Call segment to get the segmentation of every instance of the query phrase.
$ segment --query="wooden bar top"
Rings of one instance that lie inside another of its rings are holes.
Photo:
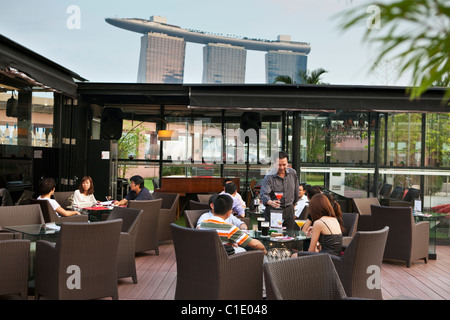
[[[154,190],[158,192],[175,193],[181,194],[179,196],[183,196],[190,193],[194,194],[203,193],[220,193],[223,189],[223,180],[226,178],[216,177],[163,177],[161,183],[161,188]],[[239,192],[240,182],[240,178],[231,178],[236,185]]]

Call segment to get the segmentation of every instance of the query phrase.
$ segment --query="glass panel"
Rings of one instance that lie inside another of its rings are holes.
[[[30,104],[31,108],[27,108],[27,100],[30,95],[27,93],[17,93],[17,91],[8,91],[4,92],[0,92],[0,144],[7,145],[20,145],[24,146],[29,145],[43,147],[53,147],[53,112],[54,102],[53,93],[39,92],[32,92]],[[18,103],[19,95],[22,95],[20,109]]]
[[[426,150],[425,162],[425,166],[442,167],[450,167],[450,114],[446,113],[440,114],[427,114],[425,146]]]
[[[389,115],[387,132],[388,138],[387,149],[388,147],[387,165],[394,166],[421,166],[421,140],[422,114],[416,113],[408,113],[406,114],[393,114]]]

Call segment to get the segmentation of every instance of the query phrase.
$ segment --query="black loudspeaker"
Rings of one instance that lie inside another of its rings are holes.
[[[242,115],[240,123],[240,127],[244,132],[249,129],[255,129],[258,134],[259,129],[261,129],[262,121],[261,115],[259,113],[255,112],[244,112]]]
[[[13,97],[11,97],[11,98],[7,100],[6,107],[6,113],[7,117],[18,117],[18,100]]]
[[[123,114],[121,109],[115,108],[104,108],[102,112],[101,119],[101,131],[100,135],[101,139],[114,140],[118,140],[122,137],[123,118]]]

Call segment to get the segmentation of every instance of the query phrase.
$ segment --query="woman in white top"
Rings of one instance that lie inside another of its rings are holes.
[[[78,190],[75,190],[73,197],[73,206],[76,207],[83,208],[90,207],[94,206],[97,202],[97,201],[94,196],[94,188],[92,179],[90,176],[86,176],[81,179],[81,181]]]
[[[41,195],[36,199],[41,199],[49,201],[51,205],[54,210],[58,215],[59,216],[65,216],[80,215],[80,213],[76,211],[65,210],[55,199],[51,199],[51,196],[54,194],[55,190],[56,183],[54,179],[52,178],[45,178],[40,181],[39,185],[40,189],[40,193]]]

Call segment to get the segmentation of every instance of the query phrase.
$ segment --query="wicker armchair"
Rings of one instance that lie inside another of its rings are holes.
[[[137,284],[137,279],[135,259],[135,243],[141,220],[143,209],[136,209],[121,207],[114,207],[112,211],[108,216],[107,220],[122,219],[122,228],[120,236],[118,251],[117,272],[117,277],[119,278],[132,277],[133,283]]]
[[[73,203],[73,198],[74,191],[55,191],[53,195],[55,199],[63,208],[68,209],[66,208],[71,208]]]
[[[41,209],[40,205],[36,204],[27,204],[29,205],[11,206],[0,207],[0,229],[4,226],[30,225],[33,224],[43,224],[45,223]],[[16,234],[15,237],[16,239],[22,236],[20,234]]]
[[[187,228],[196,228],[197,222],[201,215],[209,211],[208,209],[203,209],[201,210],[186,210],[184,211],[185,219],[185,223]]]
[[[371,197],[373,198],[354,198],[353,200],[354,206],[359,214],[358,224],[357,231],[371,231],[375,230],[372,223],[372,218],[370,205],[380,205],[378,198]]]
[[[198,201],[204,203],[208,203],[210,199],[213,194],[197,194]]]
[[[162,199],[157,199],[153,200],[131,200],[127,203],[129,208],[139,209],[143,210],[141,219],[136,237],[135,252],[139,252],[153,250],[155,251],[156,255],[159,255],[158,229]]]
[[[172,235],[170,227],[170,224],[176,221],[179,203],[179,194],[175,193],[153,192],[153,199],[162,199],[160,214],[158,225],[158,241],[172,240]]]
[[[294,258],[281,260],[270,262],[264,264],[264,275],[266,290],[266,296],[268,300],[337,300],[346,299],[347,297],[338,275],[331,260],[330,255],[318,253]]]
[[[35,298],[42,296],[52,299],[69,300],[91,299],[107,297],[117,300],[118,296],[117,266],[118,246],[122,224],[120,220],[86,223],[63,223],[56,244],[40,239],[36,244],[36,257]],[[73,285],[81,284],[80,288],[70,288],[67,284],[73,275]],[[75,266],[75,271],[71,271],[70,267]]]
[[[427,264],[428,260],[429,236],[429,221],[424,221],[415,223],[411,207],[388,207],[371,205],[374,228],[380,229],[385,226],[389,226],[389,233],[383,258],[388,259],[395,259],[405,261],[407,267],[410,267],[412,261],[419,259],[423,259]]]
[[[228,255],[215,230],[205,230],[186,228],[171,223],[176,258],[177,272],[177,280],[175,296],[175,300],[262,300],[263,270],[263,252],[259,250],[250,251],[243,253]]]
[[[342,240],[342,245],[343,247],[347,247],[352,240],[356,233],[359,219],[359,214],[357,213],[351,213],[344,212],[342,215],[344,229]]]
[[[67,217],[61,217],[56,214],[48,200],[38,200],[33,198],[29,200],[31,204],[39,204],[41,207],[42,212],[45,222],[46,223],[53,222],[57,223],[70,222],[87,222],[89,217],[87,216],[89,215],[75,215]]]
[[[210,209],[210,206],[208,202],[200,202],[192,200],[189,201],[189,206],[190,210],[195,210]]]
[[[390,228],[386,227],[381,230],[375,231],[357,232],[353,239],[341,257],[331,256],[333,262],[342,284],[348,297],[357,297],[371,299],[382,299],[382,295],[381,288],[371,288],[367,285],[369,278],[372,274],[369,270],[369,266],[377,266],[380,271],[386,242]]]
[[[10,240],[0,241],[0,295],[4,295],[19,294],[23,300],[28,300],[28,281],[29,271],[30,249],[30,240],[15,239],[17,240]]]

